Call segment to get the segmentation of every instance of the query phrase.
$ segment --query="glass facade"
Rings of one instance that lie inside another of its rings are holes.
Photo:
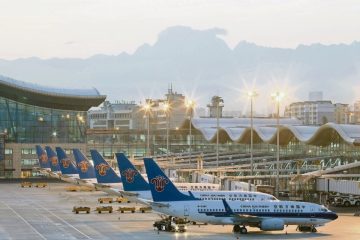
[[[84,143],[86,140],[86,126],[87,112],[83,111],[74,111],[60,110],[28,105],[0,97],[0,132],[7,133],[6,142],[21,143]]]

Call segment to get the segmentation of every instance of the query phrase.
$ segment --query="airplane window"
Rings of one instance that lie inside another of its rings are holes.
[[[300,208],[300,205],[296,205],[296,208]]]
[[[283,206],[281,205],[279,205],[279,208],[283,208]]]

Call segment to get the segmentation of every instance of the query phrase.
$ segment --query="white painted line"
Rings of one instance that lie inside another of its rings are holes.
[[[93,239],[92,238],[79,230],[67,222],[67,221],[53,213],[49,210],[42,206],[38,204],[37,204],[31,200],[32,203],[37,206],[48,212],[50,214],[58,219],[76,231],[85,237],[89,239]]]
[[[29,226],[32,230],[38,234],[41,238],[46,240],[48,238],[46,238],[39,232],[25,219],[12,208],[4,202],[2,202],[4,205],[14,213]]]

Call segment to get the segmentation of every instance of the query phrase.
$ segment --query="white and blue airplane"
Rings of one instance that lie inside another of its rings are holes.
[[[304,202],[286,201],[227,201],[226,199],[209,201],[200,199],[189,192],[189,195],[180,192],[158,166],[152,158],[145,158],[144,161],[153,200],[151,204],[152,208],[156,211],[170,216],[184,218],[191,221],[207,223],[217,225],[233,225],[233,231],[238,233],[247,234],[246,226],[257,227],[264,231],[284,230],[284,226],[290,225],[309,226],[315,232],[317,226],[321,226],[338,218],[337,214],[318,204]]]
[[[149,183],[145,181],[143,177],[140,173],[123,153],[116,153],[116,156],[122,180],[124,193],[128,198],[134,197],[145,200],[152,200],[152,196],[150,190]],[[259,192],[237,191],[224,191],[206,190],[196,191],[190,190],[193,183],[174,183],[177,188],[182,187],[181,192],[187,195],[192,195],[199,199],[206,200],[218,200],[225,199],[228,201],[276,201],[277,199],[273,196],[269,194]],[[185,186],[188,190],[183,190]]]

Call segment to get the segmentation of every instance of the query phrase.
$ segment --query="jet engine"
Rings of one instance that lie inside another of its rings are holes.
[[[274,218],[272,219],[267,219],[263,220],[260,224],[260,229],[265,231],[269,231],[282,230],[284,229],[284,221],[282,219]]]

